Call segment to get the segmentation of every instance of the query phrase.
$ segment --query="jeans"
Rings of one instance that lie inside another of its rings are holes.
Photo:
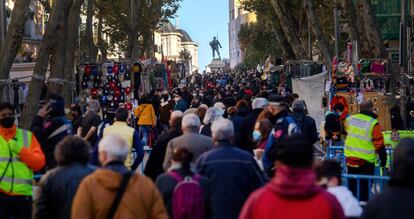
[[[3,219],[24,219],[31,218],[32,210],[32,197],[28,196],[10,196],[0,193],[0,218]]]
[[[141,138],[142,147],[143,146],[148,146],[148,136],[152,126],[148,125],[143,125],[139,126],[139,134]]]

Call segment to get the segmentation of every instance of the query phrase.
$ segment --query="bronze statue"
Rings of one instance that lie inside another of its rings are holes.
[[[221,60],[221,58],[219,48],[223,48],[222,47],[220,43],[215,36],[213,39],[214,40],[210,42],[210,45],[212,49],[213,53],[213,59],[215,59],[215,54],[217,51],[217,54],[220,60]]]

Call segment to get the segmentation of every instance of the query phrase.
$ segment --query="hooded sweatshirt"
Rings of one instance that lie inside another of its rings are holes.
[[[317,219],[341,219],[345,217],[342,209],[336,198],[320,187],[315,185],[315,175],[311,169],[305,169],[293,168],[285,166],[279,166],[276,171],[276,175],[270,183],[253,193],[246,202],[238,219],[260,219],[264,218],[271,219],[294,219],[298,218]]]
[[[118,190],[119,190],[122,179],[121,173],[129,171],[120,162],[104,169],[99,169],[87,177],[81,182],[72,204],[72,219],[87,218],[106,218]],[[130,179],[128,185],[115,214],[114,218],[118,218],[127,219],[131,218],[150,219],[167,219],[168,215],[161,196],[159,192],[151,180],[138,174],[134,174]]]

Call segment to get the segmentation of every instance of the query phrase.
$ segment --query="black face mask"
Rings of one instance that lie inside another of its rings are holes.
[[[0,119],[0,125],[5,128],[9,128],[13,127],[15,119],[14,117],[7,117]]]

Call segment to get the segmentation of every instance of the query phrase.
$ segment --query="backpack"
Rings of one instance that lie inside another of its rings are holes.
[[[196,174],[192,177],[189,176],[184,178],[178,173],[174,171],[169,174],[179,183],[175,187],[173,192],[172,213],[173,219],[204,219],[205,212],[204,205],[204,196],[202,187],[199,183],[201,176]]]

